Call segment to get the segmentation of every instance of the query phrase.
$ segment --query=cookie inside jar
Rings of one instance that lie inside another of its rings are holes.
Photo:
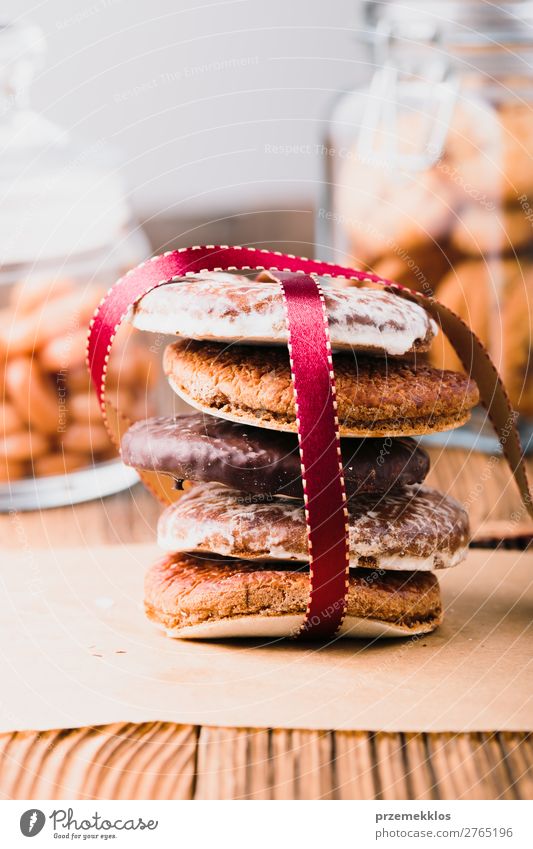
[[[3,291],[4,301],[0,313],[0,347],[3,375],[0,421],[2,449],[0,485],[14,489],[20,482],[61,476],[113,460],[119,454],[111,442],[103,422],[96,394],[91,384],[86,365],[87,328],[92,315],[106,290],[104,286],[50,273],[20,278]],[[156,376],[150,358],[134,333],[126,328],[117,340],[115,354],[108,370],[108,396],[124,416],[133,421],[153,409],[149,394]]]
[[[488,9],[481,1],[455,6],[453,16],[440,3],[412,1],[405,3],[364,3],[367,24],[365,46],[371,59],[367,76],[334,103],[324,144],[325,189],[318,213],[319,240],[334,261],[360,267],[415,290],[436,297],[460,315],[482,339],[501,372],[528,445],[533,404],[533,385],[530,361],[533,236],[533,159],[529,143],[533,129],[533,80],[526,59],[533,47],[527,3]],[[439,368],[462,368],[441,333],[428,357]],[[479,426],[470,424],[471,444],[495,450],[495,441],[478,442]]]

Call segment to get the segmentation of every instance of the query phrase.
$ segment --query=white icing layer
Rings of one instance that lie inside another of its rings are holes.
[[[306,527],[302,500],[277,497],[262,501],[217,483],[201,483],[195,485],[174,504],[165,509],[158,522],[158,544],[166,553],[212,553],[251,560],[308,562]],[[467,514],[455,500],[428,487],[414,485],[382,495],[362,494],[348,503],[350,567],[402,571],[429,571],[457,566],[466,557],[469,531]]]
[[[253,282],[242,276],[223,273],[213,273],[187,278],[161,286],[145,295],[135,307],[129,318],[134,326],[142,330],[200,340],[230,341],[251,344],[287,344],[287,329],[284,304],[279,287],[273,282]],[[326,285],[323,289],[328,314],[332,346],[336,349],[376,350],[396,357],[412,350],[417,343],[437,334],[437,327],[426,311],[416,304],[382,290],[355,287],[337,288]]]

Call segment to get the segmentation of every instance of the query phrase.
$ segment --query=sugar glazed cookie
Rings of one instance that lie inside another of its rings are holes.
[[[199,340],[287,345],[287,326],[283,298],[278,284],[268,279],[254,281],[242,276],[218,273],[187,277],[152,290],[139,301],[133,311],[132,322],[138,329]],[[328,312],[331,342],[334,349],[385,353],[392,357],[408,353],[427,351],[437,330],[435,323],[420,306],[381,289],[363,288],[337,288],[328,285],[324,290],[325,305]]]
[[[277,497],[266,499],[211,483],[195,485],[177,502],[164,511],[158,523],[158,545],[166,552],[214,553],[223,556],[251,560],[297,561],[303,563],[309,561],[303,501]],[[349,527],[350,567],[386,570],[427,571],[455,566],[465,558],[469,539],[469,527],[467,513],[455,500],[432,489],[415,485],[380,495],[361,495],[348,501]]]

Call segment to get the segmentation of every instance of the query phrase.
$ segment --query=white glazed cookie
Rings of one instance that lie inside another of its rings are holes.
[[[161,515],[158,525],[158,544],[165,552],[198,552],[251,560],[308,562],[306,526],[302,501],[278,496],[264,499],[214,483],[203,483],[195,485]],[[468,517],[463,508],[453,499],[425,486],[414,485],[382,495],[363,494],[349,501],[349,529],[350,567],[389,570],[429,571],[455,566],[465,558],[469,539]]]
[[[287,345],[287,327],[284,303],[279,285],[270,280],[252,281],[243,276],[224,273],[206,273],[163,285],[145,295],[133,309],[131,320],[137,329],[198,340]],[[424,309],[389,292],[376,289],[359,287],[341,288],[325,285],[323,289],[329,320],[332,348],[383,353],[396,357],[411,352],[427,351],[438,328]]]

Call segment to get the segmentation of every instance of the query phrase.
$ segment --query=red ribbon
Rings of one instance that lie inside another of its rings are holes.
[[[333,635],[342,622],[346,602],[349,553],[346,502],[340,455],[339,425],[336,412],[335,387],[327,318],[320,288],[308,274],[352,278],[362,282],[377,283],[422,306],[441,324],[466,368],[478,384],[482,401],[488,409],[528,511],[533,515],[533,508],[520,443],[509,400],[498,375],[485,349],[463,321],[435,299],[411,291],[375,276],[346,267],[254,248],[210,246],[199,246],[170,252],[143,263],[117,282],[102,301],[92,320],[88,341],[88,364],[107,426],[115,443],[119,444],[124,424],[104,395],[107,364],[116,332],[134,304],[152,289],[185,275],[208,271],[269,270],[282,287],[286,307],[292,375],[297,413],[297,424],[302,464],[310,561],[310,591],[308,608],[300,634],[325,638]],[[168,501],[175,497],[167,483],[153,473],[141,473],[142,480],[162,499]]]
[[[324,300],[318,284],[311,276],[283,272],[271,275],[280,282],[284,294],[289,336],[288,346],[295,399],[296,419],[300,449],[309,555],[310,591],[305,620],[301,630],[302,635],[324,638],[331,636],[340,626],[344,616],[349,570],[348,518],[342,464],[333,367],[328,321]]]

